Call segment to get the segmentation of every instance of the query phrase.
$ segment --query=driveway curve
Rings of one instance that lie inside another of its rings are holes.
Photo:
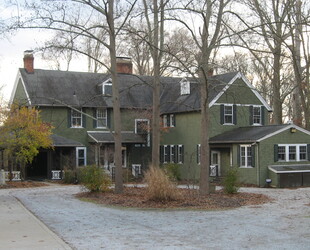
[[[65,186],[55,185],[55,186],[9,191],[16,197],[34,214],[74,249],[248,249],[310,249],[310,188],[288,189],[273,189],[243,188],[239,191],[262,193],[274,198],[272,202],[257,206],[250,206],[229,210],[220,211],[166,210],[143,210],[112,208],[81,201],[75,198],[73,195],[81,191],[79,186]]]

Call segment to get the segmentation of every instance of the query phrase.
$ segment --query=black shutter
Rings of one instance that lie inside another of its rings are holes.
[[[276,143],[274,146],[274,162],[277,162],[278,160],[278,146]]]
[[[255,151],[256,147],[255,146],[251,146],[251,150],[252,162],[252,167],[255,167]]]
[[[93,108],[93,117],[96,118],[97,118],[97,113],[96,108]],[[95,119],[93,119],[93,128],[96,128],[97,126],[97,120]]]
[[[83,113],[86,113],[86,109],[83,108],[82,111],[82,127],[86,128],[86,115]]]
[[[307,144],[307,158],[309,162],[310,160],[310,144]]]
[[[111,129],[111,114],[112,110],[108,108],[107,109],[107,127]]]
[[[241,146],[239,145],[238,144],[237,153],[237,163],[240,168],[241,160],[241,158],[240,160],[241,156],[240,154],[241,150]]]
[[[233,124],[236,125],[237,123],[237,105],[233,105]]]
[[[221,104],[220,107],[220,124],[223,125],[224,123],[224,104]]]
[[[264,125],[265,125],[265,108],[263,105],[261,108],[261,124]]]
[[[159,149],[160,153],[160,163],[162,164],[164,161],[164,146],[162,145],[160,145],[160,151]]]
[[[68,121],[67,120],[68,124],[67,122],[68,128],[70,128],[72,127],[71,120],[72,114],[72,110],[69,108],[67,113],[67,117]]]
[[[249,109],[249,124],[252,125],[253,125],[253,106],[250,106]]]

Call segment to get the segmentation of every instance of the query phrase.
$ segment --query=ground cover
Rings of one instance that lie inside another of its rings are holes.
[[[30,188],[37,187],[48,186],[48,184],[43,182],[31,181],[7,181],[5,185],[0,185],[0,189],[18,188]]]
[[[146,188],[140,187],[126,187],[123,194],[116,194],[111,191],[102,193],[98,192],[84,192],[76,195],[78,198],[89,201],[110,206],[116,206],[147,209],[149,208],[172,209],[194,209],[213,210],[235,208],[248,205],[258,205],[272,201],[269,197],[263,194],[241,192],[234,194],[225,194],[221,189],[215,192],[206,197],[199,197],[198,190],[192,189],[180,189],[180,199],[162,202],[150,200],[147,199]]]

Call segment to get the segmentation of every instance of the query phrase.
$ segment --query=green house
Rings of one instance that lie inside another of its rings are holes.
[[[210,176],[221,178],[230,167],[238,167],[241,182],[259,186],[272,185],[281,187],[290,186],[310,186],[310,132],[292,124],[280,125],[268,125],[271,108],[245,77],[239,71],[225,74],[209,76],[209,97],[210,119],[209,129],[210,141]],[[90,164],[96,164],[113,173],[114,165],[113,113],[112,102],[112,82],[109,74],[89,73],[34,69],[32,53],[26,53],[24,58],[25,68],[19,69],[10,103],[36,107],[40,110],[44,121],[51,123],[54,127],[53,136],[54,150],[42,150],[36,160],[28,169],[28,177],[41,176],[47,178],[52,178],[63,169],[81,167]],[[194,78],[161,77],[161,101],[162,130],[160,152],[160,159],[162,164],[174,163],[180,165],[182,179],[198,179],[200,166],[200,86]],[[135,176],[140,176],[150,163],[151,144],[150,125],[152,102],[152,77],[132,74],[132,62],[127,58],[118,58],[118,73],[120,84],[120,96],[122,121],[123,167]]]

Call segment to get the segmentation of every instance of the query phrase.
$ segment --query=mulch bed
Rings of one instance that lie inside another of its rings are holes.
[[[184,189],[180,190],[182,196],[177,200],[163,202],[148,200],[146,193],[146,188],[125,188],[123,194],[116,194],[112,192],[98,193],[100,192],[88,192],[77,194],[77,197],[81,199],[101,204],[112,206],[147,209],[151,208],[164,209],[192,209],[215,210],[235,208],[248,205],[258,205],[269,202],[272,200],[265,195],[261,194],[247,193],[226,194],[222,191],[217,191],[206,197],[199,197],[198,190],[188,189]]]
[[[0,189],[17,188],[31,188],[36,187],[47,186],[48,184],[42,182],[28,181],[7,181],[5,185],[0,185]]]

